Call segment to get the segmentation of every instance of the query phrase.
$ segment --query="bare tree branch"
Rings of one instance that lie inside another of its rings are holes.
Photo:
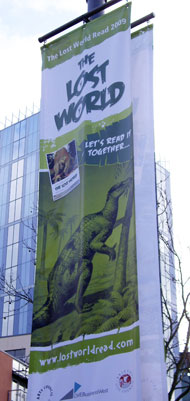
[[[169,401],[174,397],[175,401],[180,401],[184,396],[190,392],[190,383],[185,379],[189,369],[188,351],[190,342],[190,320],[189,307],[190,293],[187,288],[188,279],[184,282],[183,268],[180,256],[176,250],[173,237],[172,206],[168,189],[169,181],[169,176],[166,170],[159,166],[156,168],[161,170],[161,176],[164,176],[164,179],[157,180],[157,207],[159,244],[161,272],[161,293],[163,320],[164,343],[165,347],[166,366],[167,374],[170,379],[170,387],[168,393],[168,397]],[[183,326],[187,332],[182,344],[179,340],[179,332]],[[176,292],[178,295],[179,307],[177,307]],[[177,393],[176,390],[180,390],[181,394]]]

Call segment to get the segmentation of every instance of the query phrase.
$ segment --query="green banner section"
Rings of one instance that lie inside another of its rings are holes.
[[[131,3],[130,3],[101,17],[84,25],[70,33],[54,41],[49,44],[45,45],[41,48],[42,54],[42,69],[51,68],[62,63],[76,55],[80,54],[84,49],[88,49],[92,47],[96,46],[103,42],[104,40],[113,36],[119,32],[124,31],[128,29],[130,25],[130,13],[129,11]]]
[[[102,360],[105,358],[118,354],[130,352],[138,348],[139,348],[139,326],[129,331],[112,335],[108,335],[101,337],[82,341],[63,346],[50,351],[31,351],[30,368],[30,373],[37,372],[43,373],[49,370],[54,370],[60,368],[64,368],[68,366],[77,365],[81,363],[88,363]]]
[[[105,166],[95,165],[81,165],[80,170],[80,178],[82,184],[78,186],[66,196],[54,202],[52,198],[51,187],[48,172],[40,172],[39,218],[37,264],[32,342],[33,346],[44,346],[63,341],[76,338],[80,335],[103,332],[121,327],[126,327],[138,320],[138,298],[137,283],[135,221],[133,179],[133,164],[132,159],[123,163],[109,164]]]

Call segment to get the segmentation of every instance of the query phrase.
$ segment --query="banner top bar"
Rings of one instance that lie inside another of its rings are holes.
[[[89,22],[89,18],[94,15],[103,10],[111,6],[116,4],[123,0],[112,0],[107,3],[103,4],[103,5],[92,10],[78,17],[71,21],[46,34],[38,39],[39,42],[41,43],[54,36],[79,23],[83,21],[84,22]]]
[[[37,40],[41,43],[64,31],[77,24],[83,21],[84,22],[89,22],[89,18],[94,15],[103,10],[121,1],[122,0],[112,0],[95,9],[82,15],[67,23],[44,35]],[[131,24],[131,28],[134,28],[139,25],[150,20],[151,19],[155,17],[154,13],[152,13],[138,20]]]

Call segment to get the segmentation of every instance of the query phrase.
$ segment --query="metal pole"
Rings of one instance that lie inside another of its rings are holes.
[[[88,5],[88,12],[89,12],[101,6],[107,2],[107,0],[86,0],[86,1]],[[103,11],[100,12],[92,16],[91,17],[90,19],[92,20],[102,15],[103,13]]]
[[[104,9],[109,8],[109,7],[118,3],[123,0],[110,0],[109,2],[105,2],[100,6],[82,15],[54,30],[45,35],[44,35],[38,39],[40,43],[41,43],[54,36],[75,25],[82,21],[87,23],[93,15],[97,15],[103,11]]]
[[[97,7],[98,12],[96,12],[96,9],[91,10],[91,11],[84,14],[65,24],[44,35],[37,40],[41,43],[44,42],[49,39],[56,35],[81,22],[85,22],[87,23],[92,16],[96,15],[97,17],[99,13],[100,13],[105,9],[120,2],[121,0],[111,0],[107,2],[105,2],[99,7]],[[151,19],[155,17],[154,13],[152,13],[136,21],[131,24],[131,28],[133,28],[145,22],[147,22]],[[126,5],[128,4],[130,3],[126,3]]]
[[[150,19],[155,18],[155,14],[153,12],[149,14],[144,17],[140,18],[140,19],[135,21],[132,23],[131,24],[131,29],[132,29],[140,25],[149,21]]]

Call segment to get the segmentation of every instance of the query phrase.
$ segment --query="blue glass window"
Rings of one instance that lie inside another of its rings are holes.
[[[24,121],[21,121],[20,132],[20,139],[24,137],[25,137],[26,129],[26,120],[22,120]]]
[[[13,150],[13,160],[17,159],[19,155],[18,151],[19,153],[19,141],[15,142],[14,141]]]
[[[14,137],[14,141],[15,141],[19,140],[20,128],[20,123],[16,124],[15,123]]]
[[[25,142],[25,138],[24,138],[20,140],[19,147],[19,158],[24,156]]]

